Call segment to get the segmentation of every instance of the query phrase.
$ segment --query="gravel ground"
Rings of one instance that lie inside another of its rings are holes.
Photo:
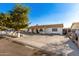
[[[56,55],[63,56],[61,55],[68,56],[79,56],[79,50],[75,44],[68,38],[64,36],[56,35],[50,35],[52,36],[46,35],[25,35],[25,37],[17,38],[11,38],[8,40],[5,38],[1,38],[0,41],[0,55],[5,56],[5,55],[12,56],[28,56],[43,55],[47,55],[58,56]],[[36,48],[42,49],[42,51],[40,51]],[[15,43],[17,42],[21,42],[17,44],[18,43]],[[47,51],[49,51],[48,55],[47,52]],[[31,45],[33,47],[30,47]],[[12,41],[17,41],[15,42]],[[30,46],[28,46],[29,44]],[[24,44],[21,44],[22,43]]]
[[[65,55],[74,56],[79,56],[79,50],[75,44],[68,38],[64,36],[58,35],[54,35],[50,36],[46,35],[25,35],[25,37],[21,38],[13,39],[15,40],[26,44],[27,45],[28,44],[35,47],[48,51],[52,51],[50,52],[60,54],[67,56]]]

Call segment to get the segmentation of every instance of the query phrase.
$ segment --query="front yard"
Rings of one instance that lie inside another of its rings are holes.
[[[79,50],[75,44],[68,38],[64,36],[60,35],[50,35],[52,36],[48,35],[25,35],[25,37],[20,38],[16,38],[12,40],[23,43],[27,46],[28,45],[29,45],[37,49],[39,49],[45,51],[51,52],[51,55],[57,54],[62,55],[79,55]]]
[[[56,55],[60,56],[64,56],[62,55],[67,56],[65,55],[74,56],[79,56],[79,50],[75,44],[68,38],[64,36],[60,35],[26,35],[28,34],[24,35],[24,37],[16,38],[9,37],[7,38],[1,38],[0,41],[0,55],[22,55],[20,56],[24,55],[27,56],[27,55],[31,56],[35,55],[33,56],[38,55],[47,55],[58,56]]]

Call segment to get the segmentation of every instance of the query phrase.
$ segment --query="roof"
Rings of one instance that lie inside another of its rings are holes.
[[[45,28],[43,29],[50,28],[63,28],[63,24],[53,24],[49,25],[39,25],[28,27],[31,29],[38,29]]]
[[[79,29],[79,22],[75,22],[77,23],[72,23],[71,29]]]

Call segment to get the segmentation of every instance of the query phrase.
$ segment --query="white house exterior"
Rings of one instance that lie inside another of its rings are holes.
[[[53,34],[62,34],[63,31],[62,28],[50,28],[46,29],[46,32],[44,33]]]
[[[63,24],[53,24],[51,25],[41,25],[33,26],[29,27],[29,32],[37,33],[44,34],[63,34]]]

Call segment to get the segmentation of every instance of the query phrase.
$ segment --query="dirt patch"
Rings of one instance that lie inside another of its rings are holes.
[[[24,56],[33,55],[34,51],[33,50],[26,47],[20,44],[15,43],[9,40],[3,39],[1,39],[0,42],[0,55],[5,56],[5,55],[8,56]]]

